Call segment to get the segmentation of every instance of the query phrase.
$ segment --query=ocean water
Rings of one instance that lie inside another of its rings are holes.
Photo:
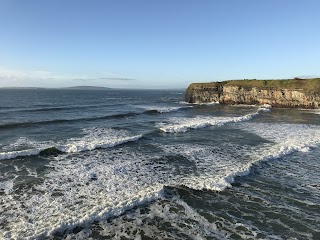
[[[0,90],[0,239],[320,239],[320,111],[292,109],[273,109],[266,106],[225,106],[217,104],[188,104],[183,102],[184,92],[175,90],[109,90],[105,91],[63,90]]]

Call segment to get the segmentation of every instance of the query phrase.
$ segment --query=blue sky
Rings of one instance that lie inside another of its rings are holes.
[[[9,86],[24,86],[57,87],[81,85],[89,85],[124,88],[186,88],[190,82],[204,82],[250,78],[265,79],[320,76],[320,0],[314,0],[198,0],[163,0],[159,1],[145,0],[37,0],[20,1],[16,0],[0,0],[0,87]]]

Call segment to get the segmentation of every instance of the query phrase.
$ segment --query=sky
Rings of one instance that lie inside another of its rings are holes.
[[[160,0],[30,0],[26,1],[16,0],[0,0],[0,87],[16,86],[25,87],[63,87],[83,85],[119,88],[186,88],[191,82],[207,82],[234,79],[275,79],[299,77],[320,77],[320,0]]]

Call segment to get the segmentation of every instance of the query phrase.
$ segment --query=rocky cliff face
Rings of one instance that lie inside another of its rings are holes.
[[[223,87],[221,83],[219,82],[215,82],[217,83],[210,83],[200,84],[194,83],[189,86],[186,92],[185,99],[186,102],[193,103],[202,103],[215,102],[219,102],[223,92]]]
[[[186,91],[185,100],[186,102],[195,103],[199,103],[218,102],[222,104],[268,104],[274,107],[305,108],[320,108],[320,79],[302,80],[295,80],[258,80],[230,81],[210,83],[195,83],[190,85]]]

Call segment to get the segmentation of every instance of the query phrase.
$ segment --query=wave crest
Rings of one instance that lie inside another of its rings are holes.
[[[108,148],[112,147],[129,142],[135,141],[141,138],[143,135],[135,135],[133,136],[124,130],[117,130],[109,128],[89,128],[82,131],[86,134],[82,137],[69,139],[65,142],[61,142],[56,143],[52,142],[35,142],[30,140],[26,138],[21,138],[19,139],[9,147],[5,148],[6,152],[0,152],[0,160],[13,159],[19,157],[40,155],[42,156],[57,155],[61,153],[72,153],[88,151],[101,148]],[[30,149],[14,150],[16,148],[23,147]],[[14,149],[10,151],[10,147]]]
[[[189,130],[190,129],[197,129],[206,127],[211,126],[220,126],[228,123],[232,123],[251,120],[254,117],[258,115],[260,110],[257,111],[257,112],[238,117],[206,117],[184,118],[173,118],[172,120],[173,124],[163,125],[165,126],[160,127],[160,131],[168,133],[172,133],[185,132]]]
[[[136,107],[146,110],[145,111],[145,113],[166,113],[178,111],[182,109],[184,109],[192,107],[193,106],[159,106],[153,105],[155,106],[151,106],[145,105],[147,106],[141,105],[137,106]]]

